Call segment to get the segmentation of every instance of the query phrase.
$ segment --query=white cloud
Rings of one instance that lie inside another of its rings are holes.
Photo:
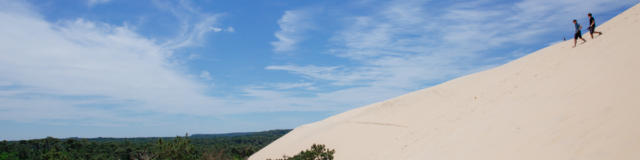
[[[303,75],[310,78],[315,79],[332,80],[336,80],[336,79],[333,75],[329,74],[340,68],[335,66],[330,67],[312,66],[314,65],[306,66],[305,66],[283,65],[281,66],[268,66],[264,69],[271,70],[280,70],[287,71],[298,74]]]
[[[220,32],[224,30],[222,28],[214,27],[210,27],[210,30],[216,32]]]
[[[88,0],[87,3],[89,7],[92,7],[96,5],[103,4],[110,2],[112,0]]]
[[[230,27],[227,27],[225,31],[230,32],[235,32],[235,29],[233,27],[229,26]]]
[[[222,31],[227,32],[235,32],[235,29],[232,27],[228,27],[225,29],[217,27],[209,27],[210,30],[214,32],[224,32]]]
[[[277,41],[271,42],[275,52],[286,52],[295,50],[298,47],[296,46],[300,41],[304,40],[303,33],[308,30],[312,28],[312,24],[309,20],[311,15],[309,11],[303,10],[291,10],[285,12],[283,16],[277,21],[281,29],[275,33],[275,37],[279,40]]]
[[[0,119],[22,121],[49,119],[63,119],[104,118],[110,120],[126,119],[116,112],[138,113],[143,112],[202,115],[216,114],[220,109],[213,106],[221,106],[219,100],[204,95],[203,90],[207,86],[187,78],[186,74],[177,71],[180,67],[170,62],[171,49],[156,43],[133,32],[125,26],[117,26],[84,20],[63,21],[55,23],[49,23],[32,11],[25,9],[8,9],[0,7],[0,19],[3,23],[0,28],[0,81],[6,81],[20,87],[2,90],[0,96]],[[4,1],[3,3],[16,7],[29,8],[25,3]],[[104,105],[111,105],[112,107],[99,107]]]
[[[283,90],[292,89],[300,88],[309,89],[313,89],[313,83],[304,82],[302,83],[277,83],[272,85],[277,89],[281,89]]]
[[[284,70],[307,78],[333,81],[332,85],[371,86],[396,89],[404,92],[422,87],[427,83],[431,83],[474,71],[476,66],[466,65],[477,59],[471,52],[479,50],[478,48],[452,47],[455,45],[443,44],[433,35],[435,27],[431,27],[432,19],[425,18],[429,14],[420,1],[394,1],[384,5],[379,12],[370,16],[360,16],[346,17],[347,27],[334,36],[332,41],[337,48],[330,50],[334,55],[355,61],[362,65],[338,67],[296,66],[298,65],[271,66],[267,67],[268,70]],[[443,32],[446,34],[455,32]]]
[[[210,72],[206,71],[203,70],[199,76],[201,78],[205,80],[212,80],[212,78]]]
[[[204,16],[200,20],[196,21],[190,20],[186,18],[180,18],[181,21],[183,21],[181,28],[181,32],[178,37],[174,39],[163,44],[163,45],[171,49],[181,48],[188,47],[196,45],[200,45],[200,44],[208,33],[212,31],[217,32],[216,30],[220,28],[211,27],[217,22],[218,16],[216,15],[201,15]]]
[[[165,47],[169,49],[174,49],[195,46],[201,45],[201,42],[203,42],[207,34],[211,32],[218,32],[223,31],[223,28],[215,27],[219,20],[222,14],[214,14],[204,13],[193,7],[193,5],[188,1],[183,0],[179,1],[165,1],[153,0],[154,4],[159,8],[168,11],[174,15],[179,21],[180,25],[180,31],[177,37],[173,39],[162,44]]]
[[[191,53],[193,54],[189,54],[187,57],[187,60],[193,60],[197,59],[201,57],[199,54],[197,54]]]

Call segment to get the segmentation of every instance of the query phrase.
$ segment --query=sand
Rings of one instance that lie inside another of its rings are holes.
[[[592,41],[586,34],[587,43],[572,48],[573,40],[558,43],[496,68],[452,80],[439,85],[382,102],[359,108],[314,123],[301,126],[254,154],[250,159],[280,158],[284,155],[293,155],[315,143],[322,144],[336,150],[335,159],[367,159],[466,160],[470,159],[483,160],[640,160],[640,38],[640,5],[636,5],[597,28],[605,33]]]

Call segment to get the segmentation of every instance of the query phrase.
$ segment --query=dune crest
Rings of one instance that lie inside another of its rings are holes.
[[[250,159],[280,158],[284,155],[293,155],[315,143],[322,144],[336,150],[335,159],[427,159],[450,160],[454,159],[519,160],[525,159],[538,160],[590,160],[640,160],[640,40],[640,5],[636,5],[597,28],[605,33],[592,40],[588,38],[586,43],[572,49],[573,39],[558,43],[496,68],[452,80],[445,83],[382,102],[359,108],[314,123],[301,126],[254,154]]]

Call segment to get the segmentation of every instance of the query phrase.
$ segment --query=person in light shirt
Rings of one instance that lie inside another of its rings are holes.
[[[574,46],[572,47],[576,47],[578,37],[579,38],[584,41],[583,42],[584,44],[586,41],[582,36],[581,29],[582,29],[581,25],[577,22],[578,21],[574,19],[573,22],[575,26],[576,32],[575,30],[574,39]]]

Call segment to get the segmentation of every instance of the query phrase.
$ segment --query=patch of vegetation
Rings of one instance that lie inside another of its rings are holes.
[[[304,150],[297,154],[292,157],[289,157],[285,155],[282,159],[275,159],[278,160],[333,160],[333,155],[335,152],[335,150],[326,148],[325,145],[319,144],[313,144],[310,149]]]
[[[78,138],[74,138],[60,139],[49,137],[42,139],[14,141],[4,141],[0,142],[0,160],[37,159],[81,159],[86,160],[101,159],[131,159],[148,160],[152,159],[163,160],[167,159],[180,160],[203,159],[209,160],[222,159],[245,159],[267,145],[291,130],[273,130],[263,132],[201,135],[169,137],[141,138],[94,138],[90,139]]]

